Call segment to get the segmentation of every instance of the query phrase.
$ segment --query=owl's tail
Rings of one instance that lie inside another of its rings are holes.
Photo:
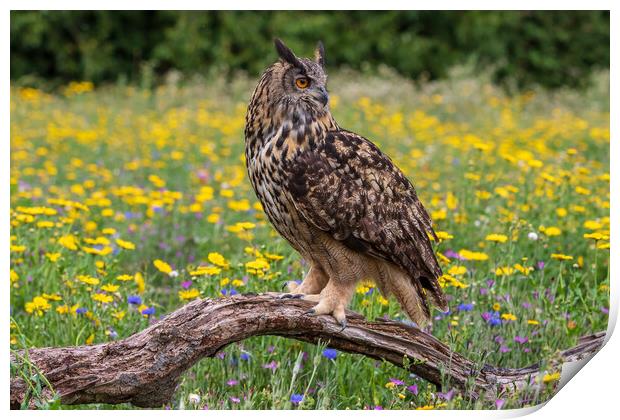
[[[425,298],[425,293],[419,281],[413,279],[401,269],[390,263],[383,263],[380,269],[381,277],[378,281],[380,290],[386,297],[391,294],[394,295],[402,308],[407,314],[409,318],[421,328],[425,327],[431,323],[430,311]]]

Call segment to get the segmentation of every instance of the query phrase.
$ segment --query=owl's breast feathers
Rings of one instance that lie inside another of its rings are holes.
[[[326,132],[321,141],[298,152],[289,159],[281,160],[287,175],[286,182],[282,187],[291,198],[302,219],[319,229],[328,233],[351,249],[394,263],[419,282],[438,307],[447,309],[447,303],[438,282],[442,272],[434,254],[428,234],[435,236],[430,217],[419,200],[413,186],[391,160],[371,142],[357,134],[342,130]]]

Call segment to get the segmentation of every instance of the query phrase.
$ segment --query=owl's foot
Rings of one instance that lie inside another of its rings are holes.
[[[314,315],[332,315],[341,326],[343,330],[347,325],[345,311],[355,290],[355,282],[349,282],[345,283],[341,282],[330,281],[318,296],[318,304],[307,312]]]
[[[346,306],[344,302],[333,299],[329,299],[324,297],[322,298],[319,297],[317,305],[305,312],[310,315],[332,315],[339,324],[341,325],[342,329],[346,328],[347,324],[345,312]]]

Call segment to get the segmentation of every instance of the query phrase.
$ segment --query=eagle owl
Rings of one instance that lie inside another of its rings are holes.
[[[330,113],[323,44],[319,42],[313,59],[299,58],[277,38],[274,43],[280,59],[266,69],[254,91],[247,111],[245,129],[245,157],[251,183],[272,225],[311,266],[301,285],[289,283],[290,297],[301,297],[317,303],[309,312],[317,315],[330,314],[345,328],[346,322],[345,311],[360,280],[374,280],[383,296],[393,295],[410,318],[422,327],[430,322],[429,300],[443,310],[447,310],[447,302],[437,280],[442,273],[427,235],[435,235],[430,217],[418,198],[415,189],[397,166],[374,143],[359,135],[341,128]]]

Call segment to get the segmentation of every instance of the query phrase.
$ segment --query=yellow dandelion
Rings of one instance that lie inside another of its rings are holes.
[[[45,256],[50,262],[56,262],[61,256],[61,254],[59,253],[46,253]]]
[[[99,284],[99,280],[96,278],[89,275],[79,275],[75,278],[77,278],[77,280],[86,284],[92,285],[96,285]]]
[[[136,248],[134,243],[132,243],[132,242],[119,239],[116,239],[116,242],[118,246],[124,249],[130,250],[134,250]]]
[[[62,246],[66,248],[74,251],[78,249],[77,242],[77,238],[73,235],[69,234],[60,237],[57,242]]]
[[[193,288],[192,289],[186,290],[182,290],[178,292],[178,295],[181,300],[191,300],[196,298],[200,296],[200,292],[197,289]]]
[[[515,270],[513,269],[515,268],[507,266],[505,267],[498,267],[495,271],[495,275],[500,276],[507,276],[513,274]]]
[[[505,243],[508,239],[509,238],[505,235],[501,234],[490,234],[485,237],[486,242],[487,241],[501,243]]]
[[[470,251],[465,249],[461,249],[458,253],[459,255],[467,260],[478,261],[484,261],[489,259],[488,255],[482,252]]]
[[[145,281],[144,277],[140,272],[136,272],[134,276],[134,280],[138,290],[139,295],[145,291]]]
[[[590,230],[598,230],[602,228],[603,227],[602,223],[599,222],[594,220],[589,220],[584,222],[583,227]]]
[[[113,301],[113,297],[112,296],[101,293],[96,293],[91,296],[93,300],[103,303],[109,303]]]
[[[25,304],[25,309],[27,313],[34,314],[38,316],[42,316],[44,312],[45,312],[51,308],[51,306],[48,301],[48,300],[41,296],[36,296],[32,301]]]
[[[554,372],[556,373],[549,374],[545,374],[543,378],[543,382],[546,383],[557,381],[560,379],[560,372]]]
[[[161,272],[167,274],[171,274],[172,270],[171,266],[167,263],[159,259],[157,259],[153,261],[153,265]]]
[[[509,321],[516,321],[517,319],[515,315],[511,313],[504,313],[501,315],[501,319]]]
[[[550,236],[557,236],[561,234],[562,232],[558,227],[552,226],[550,227],[546,227],[544,230],[545,235]]]
[[[224,268],[229,268],[229,263],[225,258],[224,256],[216,252],[210,252],[207,257],[209,261],[210,262],[215,265]]]

